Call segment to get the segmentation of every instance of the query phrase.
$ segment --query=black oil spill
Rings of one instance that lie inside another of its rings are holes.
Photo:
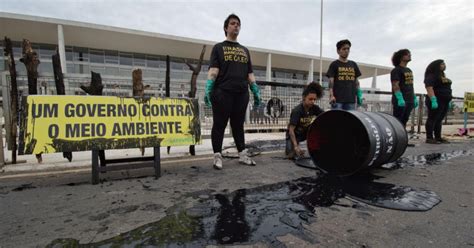
[[[32,185],[34,184],[30,183],[27,183],[29,184],[23,184],[11,190],[14,191],[22,191],[30,189],[33,189],[37,187]]]
[[[294,163],[299,166],[311,169],[319,170],[315,165],[310,157],[301,157],[294,160]]]
[[[249,142],[246,146],[251,147],[252,147],[261,151],[269,151],[280,150],[284,150],[286,146],[286,141],[282,139],[280,140],[261,140]]]
[[[246,144],[246,148],[248,149],[248,153],[250,157],[256,156],[260,154],[262,152],[280,150],[284,150],[286,145],[286,141],[284,140],[260,140],[258,141],[253,141]],[[222,153],[223,157],[230,158],[238,158],[238,156],[237,151],[235,146],[229,146],[223,148]]]
[[[388,163],[381,166],[382,168],[387,169],[397,169],[405,167],[426,167],[439,164],[444,161],[455,158],[460,157],[466,156],[470,156],[474,155],[474,149],[469,150],[459,150],[450,152],[442,153],[434,153],[422,155],[409,156],[405,156],[400,158],[396,161],[392,163]]]
[[[352,177],[343,183],[344,190],[348,197],[371,205],[384,208],[408,211],[428,211],[442,201],[437,194],[432,191],[423,189],[417,189],[407,186],[400,186],[392,184],[369,181],[363,177]]]
[[[374,182],[377,177],[368,174],[353,176],[349,178],[340,178],[327,176],[307,177],[295,180],[247,189],[240,189],[230,193],[216,194],[208,191],[210,197],[199,197],[207,192],[200,192],[198,197],[199,201],[196,205],[188,209],[170,208],[174,211],[167,211],[167,216],[156,222],[145,225],[131,231],[97,243],[81,244],[76,240],[70,239],[56,239],[47,247],[126,247],[157,246],[174,247],[178,246],[195,247],[203,247],[207,245],[234,244],[250,244],[258,242],[264,242],[273,246],[280,244],[276,237],[290,233],[308,242],[313,243],[317,242],[317,235],[308,231],[304,226],[316,221],[316,208],[323,207],[329,207],[336,204],[340,207],[347,207],[351,208],[357,205],[345,205],[337,204],[338,199],[347,197],[359,200],[374,205],[394,209],[418,211],[426,211],[441,201],[433,192],[378,182]]]

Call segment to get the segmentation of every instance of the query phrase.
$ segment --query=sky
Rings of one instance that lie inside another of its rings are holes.
[[[231,13],[237,14],[241,20],[241,31],[239,35],[239,42],[246,46],[320,56],[320,0],[277,0],[273,1],[253,0],[222,0],[216,1],[196,0],[192,1],[168,0],[137,0],[133,1],[117,0],[24,0],[1,0],[0,11],[5,12],[50,17],[119,27],[220,42],[225,39],[222,28],[224,19]],[[426,93],[423,82],[425,68],[430,62],[437,59],[443,59],[447,66],[445,73],[453,82],[453,96],[463,97],[465,91],[474,92],[474,42],[473,38],[474,24],[474,1],[468,0],[323,0],[323,43],[322,56],[337,59],[335,43],[342,39],[349,39],[352,43],[349,59],[358,62],[392,67],[391,56],[397,50],[407,48],[411,51],[412,59],[408,66],[414,72],[415,93]],[[377,77],[377,87],[390,92],[390,77],[386,75]],[[361,80],[362,87],[370,87],[372,79]]]

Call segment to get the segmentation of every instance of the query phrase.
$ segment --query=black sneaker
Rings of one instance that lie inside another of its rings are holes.
[[[441,142],[437,140],[431,138],[427,138],[426,141],[426,143],[431,144],[441,144]]]
[[[448,144],[451,143],[447,140],[442,138],[437,138],[436,141],[437,141],[444,144]]]

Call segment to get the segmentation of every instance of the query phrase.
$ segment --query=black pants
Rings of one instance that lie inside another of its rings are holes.
[[[230,123],[234,140],[238,151],[240,152],[245,149],[244,126],[246,110],[249,100],[249,95],[248,91],[241,93],[233,93],[224,91],[216,88],[212,93],[211,97],[213,114],[213,125],[211,135],[212,144],[214,153],[221,152],[225,129],[230,118]]]
[[[394,104],[392,101],[393,107],[393,116],[397,118],[402,124],[405,128],[406,126],[407,121],[408,122],[411,112],[414,106],[414,103],[406,102],[404,107],[399,107],[396,102]]]
[[[426,134],[426,138],[429,139],[441,139],[441,136],[442,122],[446,115],[448,111],[450,99],[446,99],[438,98],[438,108],[436,109],[431,109],[431,101],[429,97],[426,97],[425,103],[428,111],[428,118],[425,124]],[[433,136],[434,133],[434,138]]]

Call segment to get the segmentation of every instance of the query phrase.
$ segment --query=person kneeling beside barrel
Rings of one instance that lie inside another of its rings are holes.
[[[304,88],[302,95],[302,102],[293,109],[290,116],[290,120],[288,126],[286,134],[286,154],[289,159],[296,159],[304,155],[304,151],[300,148],[299,143],[306,140],[308,128],[315,119],[319,115],[324,112],[318,105],[315,105],[315,101],[321,98],[323,93],[321,85],[312,81],[311,83]]]

